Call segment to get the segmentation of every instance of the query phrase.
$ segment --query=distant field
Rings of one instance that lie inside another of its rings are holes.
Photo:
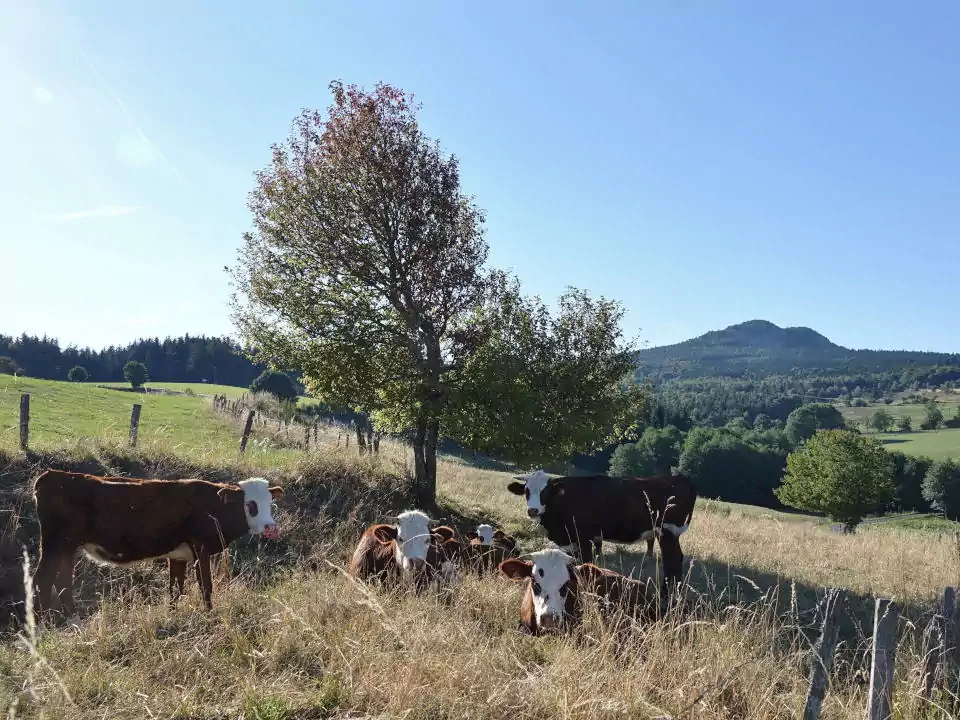
[[[960,428],[907,433],[890,433],[873,435],[883,443],[888,450],[895,450],[910,455],[918,455],[927,456],[937,460],[949,458],[960,458]]]
[[[913,424],[914,431],[909,433],[898,433],[872,434],[890,450],[895,450],[911,455],[923,455],[935,459],[960,458],[960,429],[943,429],[935,431],[918,431],[919,426],[927,414],[923,404],[887,405],[881,403],[862,407],[838,407],[847,423],[858,423],[865,426],[879,409],[884,409],[895,418],[909,417]],[[960,404],[960,397],[952,394],[938,396],[938,403],[945,419],[954,417]],[[870,432],[867,427],[863,427],[865,431]]]
[[[225,395],[229,398],[235,399],[250,391],[246,388],[205,383],[148,382],[145,386],[149,389],[161,389],[178,392],[184,392],[189,390],[198,395]],[[102,385],[106,387],[129,388],[129,384],[123,383],[87,383],[95,385]]]
[[[873,404],[866,407],[848,407],[838,406],[845,420],[867,423],[876,412],[882,408],[888,411],[894,418],[905,417],[910,417],[916,428],[926,415],[925,407],[921,404],[892,405],[878,404]],[[949,402],[945,400],[938,402],[945,418],[951,418],[956,414],[960,401],[951,398]]]

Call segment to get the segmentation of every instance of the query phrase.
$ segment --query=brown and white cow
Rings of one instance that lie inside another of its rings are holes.
[[[251,478],[232,485],[194,479],[159,480],[106,477],[49,469],[37,477],[33,486],[40,526],[41,542],[40,560],[34,578],[38,612],[50,605],[54,584],[61,593],[61,605],[68,614],[74,611],[72,592],[75,550],[82,548],[88,557],[101,564],[124,566],[151,559],[168,558],[171,600],[182,592],[188,565],[194,565],[206,609],[212,608],[211,556],[219,554],[236,539],[249,534],[278,539],[280,530],[272,515],[272,502],[282,496],[283,490],[261,478]]]
[[[427,514],[417,510],[402,512],[390,524],[380,523],[372,525],[365,530],[355,549],[348,568],[349,574],[363,580],[375,579],[392,582],[402,579],[413,580],[416,586],[420,587],[433,580],[453,580],[456,573],[456,565],[462,552],[462,546],[453,529],[447,526],[431,527],[434,523]]]
[[[600,553],[603,540],[625,543],[647,541],[649,551],[654,537],[659,538],[665,585],[681,581],[683,557],[678,538],[689,528],[697,494],[691,481],[681,474],[630,478],[601,475],[551,478],[541,469],[510,482],[507,489],[512,493],[525,497],[528,516],[544,529],[549,540],[567,551],[575,552],[583,562],[591,562]]]
[[[515,538],[488,524],[484,523],[477,526],[475,530],[468,532],[466,536],[468,543],[464,548],[464,557],[467,565],[471,570],[482,571],[495,570],[506,559],[519,556],[519,546]]]
[[[550,548],[529,554],[530,560],[508,559],[500,564],[500,572],[511,580],[527,581],[520,607],[520,620],[523,628],[535,636],[556,629],[571,629],[579,624],[587,599],[595,596],[600,599],[602,612],[608,616],[618,611],[631,615],[646,615],[658,608],[658,593],[651,583],[633,579],[589,563],[577,565],[574,558],[559,549]]]

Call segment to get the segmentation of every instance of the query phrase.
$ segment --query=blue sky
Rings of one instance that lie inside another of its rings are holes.
[[[423,104],[422,125],[461,159],[463,185],[487,211],[492,264],[516,271],[528,291],[552,300],[570,284],[619,299],[629,308],[626,328],[645,342],[661,345],[752,318],[813,327],[845,346],[960,351],[957,314],[960,297],[960,97],[958,89],[960,5],[955,2],[738,2],[472,3],[166,3],[161,6],[104,1],[0,0],[0,133],[4,171],[0,176],[0,259],[0,333],[48,333],[67,343],[101,346],[143,336],[230,333],[227,273],[249,220],[246,202],[254,171],[268,163],[270,144],[286,137],[292,118],[304,107],[327,107],[330,79],[369,86],[381,79],[413,92]]]

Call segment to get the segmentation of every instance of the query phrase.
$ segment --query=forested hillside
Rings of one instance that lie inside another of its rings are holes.
[[[810,328],[802,327],[782,328],[765,320],[752,320],[673,345],[652,348],[638,352],[638,374],[664,380],[712,377],[747,378],[757,379],[780,374],[807,374],[825,376],[892,374],[909,377],[917,371],[924,372],[937,366],[951,366],[954,370],[954,380],[960,378],[960,355],[917,351],[891,350],[852,350],[836,344]]]
[[[45,337],[41,338],[24,335],[17,338],[0,334],[0,358],[11,358],[20,373],[40,379],[65,380],[71,368],[78,365],[86,368],[90,381],[105,382],[124,382],[123,365],[130,360],[138,360],[147,366],[150,379],[157,382],[206,382],[245,387],[264,369],[244,356],[241,346],[226,338],[198,337],[186,336],[161,340],[156,338],[138,340],[122,347],[111,347],[101,350],[71,347],[62,348],[56,339]]]

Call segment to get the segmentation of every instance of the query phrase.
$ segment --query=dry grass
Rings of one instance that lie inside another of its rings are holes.
[[[19,718],[146,718],[284,720],[384,714],[392,718],[586,718],[793,718],[803,701],[813,611],[825,585],[840,585],[852,591],[851,616],[868,607],[873,593],[896,597],[908,607],[898,654],[897,717],[916,718],[921,623],[945,585],[957,585],[960,566],[952,538],[914,531],[873,529],[845,537],[803,519],[788,520],[701,502],[684,542],[693,584],[690,612],[614,633],[591,612],[577,638],[529,638],[516,632],[520,586],[497,577],[470,579],[448,593],[416,596],[367,589],[350,582],[327,563],[342,567],[361,528],[375,516],[399,510],[408,495],[399,478],[409,463],[402,446],[385,442],[380,460],[357,460],[330,438],[312,455],[287,453],[265,473],[291,489],[279,510],[286,540],[277,546],[255,540],[240,542],[231,555],[231,579],[215,581],[213,612],[202,611],[194,582],[178,609],[167,608],[163,566],[104,572],[81,560],[81,614],[70,623],[39,627],[34,654],[13,634],[0,641],[0,711]],[[544,543],[525,519],[520,500],[504,490],[510,474],[477,470],[457,461],[440,462],[441,509],[456,525],[490,518],[520,533],[527,551]],[[119,447],[77,446],[55,458],[61,465],[90,465],[169,476],[242,477],[264,469],[229,461],[223,453],[181,455],[150,445],[133,455]],[[824,718],[861,718],[864,712],[863,668],[866,639],[854,623],[845,629],[835,679],[825,706]],[[653,573],[655,565],[632,547],[610,549],[605,565]],[[0,492],[11,498],[28,473],[22,460],[0,457]],[[30,503],[26,503],[14,523],[21,539],[30,534]]]

